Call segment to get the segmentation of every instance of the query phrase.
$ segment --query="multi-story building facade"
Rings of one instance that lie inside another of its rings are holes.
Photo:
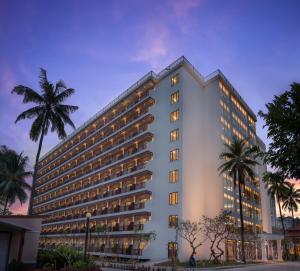
[[[228,174],[219,175],[218,168],[220,164],[219,155],[224,149],[224,143],[230,143],[233,136],[245,139],[248,144],[264,146],[256,134],[256,116],[234,88],[219,70],[206,77],[202,76],[185,58],[181,57],[158,74],[150,72],[41,158],[40,162],[33,206],[33,213],[46,215],[43,225],[40,243],[43,248],[63,243],[79,247],[83,246],[87,211],[91,214],[91,231],[88,251],[96,255],[117,255],[121,257],[137,257],[145,259],[166,259],[174,249],[178,248],[180,258],[186,258],[189,254],[189,246],[181,240],[175,241],[175,231],[174,226],[178,220],[197,220],[203,215],[214,216],[224,209],[232,211],[232,215],[238,219],[238,210],[233,210],[234,200],[238,195],[234,193],[232,180]],[[265,166],[255,166],[256,180],[247,180],[243,194],[244,200],[243,204],[246,230],[251,233],[271,232],[270,211],[269,198],[261,182]],[[208,257],[208,243],[199,248],[198,257]],[[229,259],[234,249],[232,240],[227,241],[227,255]],[[149,240],[148,235],[155,231],[156,240]]]

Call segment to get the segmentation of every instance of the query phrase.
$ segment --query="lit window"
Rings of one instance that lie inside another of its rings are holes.
[[[169,259],[173,259],[177,257],[177,254],[178,246],[176,242],[169,242],[168,245],[168,257]]]
[[[178,203],[178,192],[173,192],[169,194],[169,205],[177,205]]]
[[[169,181],[170,183],[174,183],[178,182],[179,178],[179,170],[171,170],[173,171],[169,171]]]
[[[178,215],[169,215],[169,219],[168,222],[169,228],[176,228],[178,224]]]
[[[175,149],[171,151],[170,152],[170,161],[175,161],[179,159],[179,149]]]
[[[227,194],[224,194],[224,208],[228,210],[228,209],[231,210],[232,210],[233,206],[233,204],[234,198],[231,196]]]
[[[178,109],[175,111],[171,112],[170,117],[170,122],[176,122],[179,118],[179,109]]]
[[[179,74],[175,74],[177,75],[172,76],[171,81],[171,85],[173,86],[179,83]]]
[[[171,104],[174,104],[178,102],[179,100],[179,91],[177,91],[171,94]]]
[[[171,142],[175,141],[179,139],[179,129],[176,129],[170,132],[170,140]]]

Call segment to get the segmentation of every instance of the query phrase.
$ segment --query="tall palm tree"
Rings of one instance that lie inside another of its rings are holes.
[[[35,103],[35,106],[25,111],[18,116],[15,122],[25,119],[29,119],[34,118],[30,132],[30,138],[34,141],[39,141],[37,153],[35,161],[32,185],[32,190],[29,206],[29,214],[32,214],[32,205],[35,188],[39,158],[40,156],[43,140],[51,125],[51,132],[57,132],[59,138],[62,139],[66,137],[65,124],[69,124],[75,130],[75,126],[70,118],[70,114],[79,108],[76,106],[63,104],[64,101],[72,95],[76,91],[72,88],[67,88],[64,82],[60,80],[54,85],[48,81],[46,70],[40,68],[39,83],[41,90],[41,94],[30,88],[22,85],[15,86],[11,93],[23,96],[23,103]]]
[[[283,173],[281,172],[266,172],[264,175],[263,180],[265,184],[266,189],[268,190],[268,194],[271,195],[276,198],[280,215],[281,222],[284,238],[286,237],[286,232],[283,217],[282,211],[281,202],[285,197],[287,193],[288,187],[286,180],[285,182],[285,177]],[[286,243],[284,243],[284,247],[286,256],[288,255],[288,252]]]
[[[1,146],[0,151],[0,192],[4,201],[3,215],[7,214],[9,213],[8,206],[12,205],[16,200],[19,200],[21,204],[25,203],[28,197],[26,191],[31,191],[31,186],[26,183],[26,179],[32,175],[32,172],[26,170],[28,162],[28,157],[23,155],[23,153],[17,154],[15,151],[11,150],[4,146]]]
[[[295,186],[295,184],[289,183],[287,183],[287,190],[283,198],[283,203],[282,208],[291,212],[293,220],[293,226],[295,226],[294,210],[296,213],[298,210],[298,204],[300,204],[300,189],[296,189]],[[293,237],[294,249],[294,259],[296,259],[297,258],[296,251],[295,239]]]
[[[293,220],[293,227],[295,224],[294,212],[297,212],[299,208],[298,209],[298,204],[300,204],[300,189],[296,189],[295,186],[295,184],[289,183],[287,183],[287,190],[284,196],[283,197],[283,201],[282,208],[285,210],[289,210],[287,211],[291,212]]]
[[[248,147],[245,140],[239,139],[234,137],[231,144],[224,144],[226,151],[222,152],[219,157],[220,159],[225,161],[218,169],[221,175],[223,173],[227,173],[233,178],[234,192],[238,184],[239,200],[239,208],[241,227],[240,231],[241,237],[241,257],[243,262],[247,261],[245,260],[245,237],[243,212],[242,195],[242,187],[244,187],[246,178],[254,179],[255,175],[253,168],[253,166],[260,164],[256,160],[260,152],[257,146]]]

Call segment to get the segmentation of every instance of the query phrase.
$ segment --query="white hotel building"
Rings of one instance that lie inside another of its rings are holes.
[[[147,74],[40,159],[39,169],[32,213],[48,215],[43,222],[40,247],[51,247],[61,243],[83,248],[86,218],[85,213],[91,212],[91,230],[88,250],[91,254],[157,260],[166,259],[171,250],[178,247],[180,259],[186,259],[190,252],[189,246],[180,239],[175,243],[174,223],[178,220],[198,220],[202,215],[215,216],[222,209],[232,209],[234,196],[232,180],[226,175],[219,176],[217,169],[220,165],[219,154],[224,148],[224,142],[229,142],[233,136],[246,139],[251,144],[264,145],[257,136],[255,126],[256,116],[219,69],[205,78],[188,62],[187,58],[181,57],[158,74],[151,72]],[[250,232],[262,233],[271,233],[270,200],[261,182],[265,167],[256,166],[256,180],[247,183],[244,193],[244,212],[246,229]],[[197,257],[209,257],[208,243],[200,247]],[[228,239],[226,258],[232,258],[233,243]],[[157,239],[149,241],[145,236],[154,230]],[[265,244],[257,257],[265,257]]]

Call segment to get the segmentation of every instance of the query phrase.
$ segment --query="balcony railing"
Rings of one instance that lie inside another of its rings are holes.
[[[132,203],[129,205],[121,205],[123,206],[117,205],[119,206],[113,208],[109,208],[105,207],[100,210],[95,210],[92,214],[92,218],[99,218],[105,215],[121,213],[122,212],[138,210],[143,209],[145,208],[145,204],[144,202],[140,202],[138,203]],[[77,214],[71,214],[67,216],[63,216],[55,218],[46,218],[43,222],[44,225],[51,223],[59,222],[63,221],[68,222],[68,221],[73,222],[72,220],[76,219],[77,220],[85,220],[85,213],[79,213]]]
[[[59,210],[64,208],[78,205],[84,203],[88,203],[95,200],[99,199],[103,199],[117,195],[120,195],[131,191],[135,191],[139,189],[145,188],[145,183],[141,183],[137,184],[134,184],[128,187],[125,187],[110,191],[106,191],[105,193],[97,195],[87,198],[80,199],[74,200],[71,202],[65,202],[62,204],[54,208],[51,208],[54,210]],[[51,209],[50,209],[46,211],[50,211]]]
[[[126,153],[122,156],[118,157],[117,159],[113,159],[108,162],[110,163],[104,164],[100,164],[99,166],[95,166],[85,171],[71,177],[63,182],[63,185],[59,184],[56,185],[56,186],[49,189],[36,196],[36,197],[40,197],[46,194],[62,188],[69,184],[75,180],[79,181],[78,179],[83,176],[84,177],[89,177],[84,175],[86,175],[97,171],[100,169],[104,169],[109,167],[110,166],[116,166],[112,164],[114,164],[119,161],[123,160],[123,159],[142,151],[146,149],[148,145],[144,144],[137,148],[134,149],[130,152]],[[108,180],[106,178],[113,178],[108,176],[104,178],[104,182]],[[86,188],[87,187],[92,185],[94,184],[87,184]],[[123,172],[125,172],[126,173],[124,169]],[[126,163],[126,161],[123,162]]]
[[[90,160],[100,154],[102,155],[107,151],[116,147],[121,144],[126,140],[127,141],[132,138],[143,132],[147,129],[147,125],[146,123],[145,127],[141,128],[140,131],[134,132],[136,133],[131,133],[127,135],[126,139],[120,140],[114,145],[108,146],[102,149],[102,151],[98,150],[96,150],[93,156],[88,159]],[[59,165],[60,166],[66,164],[69,160],[79,156],[83,154],[83,151],[89,151],[93,148],[98,144],[99,145],[106,141],[110,140],[115,135],[120,132],[119,130],[114,132],[113,131],[113,136],[111,134],[110,137],[106,136],[102,139],[104,140],[97,141],[91,146],[86,146],[84,150],[79,150],[77,154],[76,155],[71,157],[66,161]],[[53,176],[48,179],[41,182],[42,181],[38,181],[38,186],[36,187],[42,187],[52,179],[56,177],[57,176]],[[139,113],[140,117],[136,118],[137,122],[142,120],[145,116],[145,115],[148,111],[147,109],[147,112],[143,113]],[[62,173],[66,173],[71,170],[72,170],[79,165],[75,164],[70,168],[67,169]],[[51,170],[39,176],[38,178],[41,178],[45,176],[45,174],[49,174],[51,172],[55,170],[56,169],[51,169]],[[127,127],[134,125],[134,123],[130,123],[121,128]],[[84,161],[85,164],[88,161]]]
[[[128,109],[130,109],[134,107],[135,106],[137,106],[143,102],[146,101],[147,97],[149,97],[149,93],[145,94],[147,95],[143,95],[140,99],[133,103],[128,105],[127,108],[122,111],[121,114],[118,115],[114,117],[107,122],[101,127],[95,128],[96,129],[89,134],[80,138],[80,140],[76,143],[62,152],[57,156],[52,159],[47,163],[40,168],[39,169],[40,172],[44,167],[48,166],[51,162],[52,162],[66,153],[66,152],[71,150],[75,148],[80,144],[83,143],[83,140],[89,139],[93,137],[97,133],[100,131],[101,131],[113,124],[113,122],[115,122],[118,117],[120,119],[125,116],[124,115],[128,113]]]
[[[97,228],[90,228],[90,234],[94,235],[94,234],[98,235],[102,235],[104,236],[108,234],[109,233],[115,232],[132,231],[140,231],[144,230],[144,224],[137,224],[131,223],[127,225],[118,225],[112,226],[110,225],[106,227],[105,232],[97,232]],[[56,229],[44,231],[42,231],[41,235],[64,235],[68,234],[72,235],[77,234],[82,235],[86,231],[85,227],[81,227],[83,228],[75,228],[71,229],[71,228],[60,229]]]
[[[122,174],[118,174],[119,176],[113,174],[97,182],[101,186],[105,184],[105,182],[113,181],[114,180],[116,181],[120,179],[120,177],[124,176],[124,179],[129,177],[130,175],[128,174],[134,173],[143,169],[146,167],[146,163],[142,163],[138,165],[133,167],[129,170],[123,170]],[[51,209],[57,210],[55,209],[59,207],[60,206],[57,206],[53,203],[48,204],[47,202],[42,204],[42,207],[38,206],[34,206],[34,211],[39,208],[42,208],[43,206],[47,206],[47,208],[43,208],[43,210],[42,210],[37,213],[47,212]],[[83,186],[83,188],[87,188],[95,186],[95,188],[97,188],[96,184],[90,184]],[[78,194],[85,193],[80,190]]]

